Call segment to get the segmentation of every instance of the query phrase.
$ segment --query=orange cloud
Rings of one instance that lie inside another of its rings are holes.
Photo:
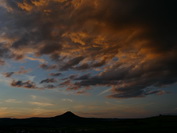
[[[17,6],[26,11],[31,11],[33,8],[33,6],[29,4],[28,4],[26,0],[25,0],[21,3],[16,3],[19,5]]]
[[[152,86],[159,87],[176,83],[177,52],[176,41],[176,19],[174,18],[176,9],[176,2],[165,4],[160,1],[147,0],[143,1],[139,0],[134,1],[128,0],[124,1],[120,0],[68,0],[53,0],[49,1],[35,0],[15,0],[13,1],[7,1],[6,5],[14,10],[14,13],[9,14],[14,20],[9,22],[11,26],[4,24],[1,32],[4,33],[3,37],[13,41],[7,47],[3,46],[1,52],[7,50],[0,57],[5,58],[9,58],[17,60],[17,57],[26,57],[25,54],[32,53],[36,56],[41,56],[46,55],[52,60],[56,61],[56,65],[50,66],[44,64],[39,67],[46,69],[55,69],[59,71],[79,71],[86,72],[97,71],[96,75],[92,74],[86,79],[82,79],[83,77],[79,79],[72,79],[68,85],[72,86],[70,90],[76,90],[83,87],[94,86],[98,85],[112,87],[113,93],[112,97],[116,98],[123,97],[136,97],[160,93],[156,91],[147,89],[147,88]],[[4,20],[11,20],[5,17]]]

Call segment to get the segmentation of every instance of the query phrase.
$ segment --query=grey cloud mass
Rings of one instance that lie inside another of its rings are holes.
[[[51,79],[45,79],[40,82],[41,83],[53,83],[57,81],[53,78],[49,78]]]
[[[45,70],[57,70],[57,73],[50,74],[50,76],[60,76],[60,73],[71,71],[83,74],[72,79],[68,74],[60,85],[65,87],[69,90],[75,90],[79,91],[84,87],[106,86],[112,88],[111,95],[107,97],[116,98],[123,98],[142,97],[153,94],[165,94],[162,87],[171,85],[177,83],[177,14],[177,1],[157,0],[82,0],[6,0],[4,5],[0,3],[0,65],[4,65],[7,59],[11,59],[15,61],[24,60],[26,54],[32,53],[36,57],[47,56],[55,63],[51,65],[41,64],[39,67]],[[28,88],[35,88],[35,84],[31,82],[13,81],[12,86]],[[51,83],[51,79],[41,80],[41,83]],[[5,76],[10,77],[13,73],[6,73]],[[52,85],[45,88],[56,88]]]

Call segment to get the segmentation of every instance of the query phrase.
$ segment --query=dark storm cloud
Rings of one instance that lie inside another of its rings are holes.
[[[57,65],[50,65],[44,64],[40,64],[40,68],[47,70],[50,70],[58,68],[57,67]]]
[[[66,80],[61,83],[60,82],[60,86],[69,86],[71,84],[71,80]]]
[[[23,67],[21,67],[19,71],[13,72],[7,72],[3,73],[4,76],[8,78],[10,78],[12,75],[17,74],[15,75],[20,75],[28,73],[30,70],[27,70]]]
[[[62,79],[63,80],[73,80],[77,78],[79,76],[77,74],[73,74],[68,76],[67,77]]]
[[[40,82],[41,83],[53,83],[57,81],[53,78],[49,78],[51,79],[45,79]]]
[[[4,65],[5,63],[5,61],[0,59],[0,65]]]
[[[0,44],[1,48],[0,49],[0,57],[5,58],[7,58],[11,56],[10,53],[10,52],[7,48],[3,48],[5,47],[4,44]]]
[[[118,98],[122,98],[139,97],[148,95],[153,94],[158,94],[161,90],[157,91],[153,91],[145,92],[146,88],[150,86],[161,87],[176,83],[177,79],[176,75],[177,73],[176,69],[177,53],[177,40],[175,36],[177,35],[176,27],[177,17],[175,17],[177,2],[159,1],[142,1],[138,0],[134,1],[120,1],[122,0],[117,1],[111,0],[109,4],[112,6],[107,10],[107,15],[103,19],[106,23],[111,24],[109,26],[118,30],[123,30],[129,28],[129,29],[133,28],[142,29],[141,34],[134,35],[130,40],[129,44],[125,43],[130,49],[132,44],[139,49],[132,49],[138,54],[135,54],[137,58],[133,63],[131,59],[127,58],[124,62],[117,62],[105,71],[96,76],[92,77],[88,79],[82,79],[81,82],[75,82],[80,86],[87,86],[104,85],[113,86],[113,95],[110,97]],[[138,44],[138,40],[143,42],[144,41],[148,41],[146,43]],[[126,57],[127,56],[131,56],[131,54],[127,53]],[[143,58],[144,55],[148,57]],[[113,50],[110,51],[114,52]]]
[[[34,82],[30,81],[19,81],[13,80],[11,84],[12,87],[20,87],[30,89],[37,89],[37,88]]]
[[[24,58],[25,54],[33,52],[35,56],[48,55],[52,60],[56,61],[56,65],[41,64],[40,67],[47,70],[54,69],[58,69],[61,71],[65,71],[69,70],[86,72],[87,74],[91,70],[99,71],[99,73],[94,75],[84,75],[79,77],[69,78],[59,85],[68,86],[68,90],[76,90],[81,87],[98,86],[105,86],[112,87],[112,95],[109,97],[118,98],[142,97],[152,94],[163,94],[161,89],[152,89],[151,86],[159,88],[173,84],[177,82],[177,19],[176,15],[177,9],[177,2],[164,0],[114,0],[68,0],[64,1],[56,0],[47,1],[37,0],[6,0],[7,6],[0,9],[2,12],[0,16],[5,19],[0,20],[0,37],[4,38],[8,38],[6,42],[7,46],[1,44],[0,51],[1,51],[0,58],[12,58],[16,60],[20,57]],[[5,8],[8,10],[5,13]]]
[[[62,73],[50,73],[50,77],[51,76],[57,77],[62,75]]]
[[[80,86],[79,85],[75,85],[74,82],[73,84],[71,80],[66,80],[62,82],[59,84],[59,87],[68,87],[65,89],[69,91],[70,90],[76,90],[76,91],[80,89]]]
[[[97,62],[93,62],[89,64],[87,63],[85,63],[75,67],[73,67],[73,69],[78,70],[86,70],[91,69],[98,68],[106,64],[106,62],[104,59],[103,61]]]
[[[66,4],[70,1],[64,2],[58,2],[53,0],[50,2],[46,1],[46,2],[42,1],[30,0],[23,1],[25,0],[17,0],[11,1],[7,0],[9,1],[5,1],[7,6],[6,8],[11,9],[8,15],[11,19],[8,23],[3,25],[6,28],[3,28],[4,32],[6,33],[6,37],[13,38],[17,38],[13,42],[11,47],[13,51],[27,52],[31,51],[31,49],[36,49],[35,54],[39,55],[46,54],[50,54],[55,52],[56,51],[60,51],[62,46],[60,43],[61,36],[63,32],[62,27],[67,24],[62,22],[64,18],[64,16],[60,15],[64,13],[68,13],[63,10],[68,5]],[[59,15],[61,17],[55,17]]]
[[[40,49],[39,53],[42,54],[51,54],[61,49],[61,46],[57,44],[59,43],[54,43],[52,44],[51,43],[44,45],[45,46],[41,49]]]
[[[28,81],[14,80],[13,80],[10,85],[13,87],[17,87],[31,89],[41,89],[39,90],[44,89],[52,89],[56,88],[56,86],[51,84],[46,85],[42,86],[38,86],[35,82],[28,80]],[[51,83],[55,82],[49,79],[47,80],[48,79],[44,80],[42,81],[44,82],[40,81],[43,83]]]
[[[86,63],[83,64],[79,66],[73,68],[76,70],[86,70],[90,69],[90,65]]]
[[[165,61],[169,61],[169,59],[167,60],[162,60],[160,61],[154,60],[154,64],[152,61],[138,64],[138,68],[136,64],[135,64],[131,66],[124,68],[119,64],[114,66],[106,71],[101,73],[100,75],[89,77],[87,75],[86,79],[85,76],[79,78],[76,80],[82,80],[79,82],[74,83],[79,86],[94,86],[98,85],[103,86],[112,86],[113,91],[113,95],[109,96],[111,97],[116,98],[121,98],[140,97],[152,94],[158,94],[163,91],[162,90],[154,91],[158,88],[164,87],[169,85],[172,84],[176,83],[176,76],[177,72],[174,71],[177,66],[175,62],[173,62],[173,64],[170,68],[169,64]],[[149,89],[151,90],[146,91],[149,87],[151,88],[151,86],[157,87],[155,89]]]
[[[8,73],[3,73],[4,76],[9,78],[10,77],[15,73],[13,72],[6,72]]]
[[[159,95],[167,94],[167,92],[162,90],[145,89],[143,88],[142,90],[142,87],[136,86],[136,90],[134,87],[130,88],[132,87],[126,88],[127,87],[123,88],[119,88],[114,90],[112,95],[107,96],[110,98],[121,98],[119,99],[123,98],[127,98],[138,97],[145,97],[145,96],[154,94]]]
[[[78,56],[80,57],[76,57],[70,60],[64,65],[59,69],[61,70],[67,70],[73,67],[74,66],[79,64],[84,58],[83,56]]]
[[[90,74],[87,74],[83,75],[77,78],[74,79],[76,80],[86,80],[90,78]]]
[[[48,85],[44,87],[48,89],[52,89],[56,88],[56,86],[51,84]]]

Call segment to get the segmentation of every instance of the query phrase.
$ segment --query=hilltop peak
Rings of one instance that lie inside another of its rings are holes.
[[[70,114],[75,115],[75,114],[70,111],[68,111],[66,112],[62,115],[66,114],[64,115],[72,115]]]
[[[68,120],[72,120],[80,118],[82,118],[76,115],[70,111],[65,112],[64,114],[54,117],[58,119]]]
[[[80,117],[76,115],[70,111],[68,111],[63,114],[59,116],[61,116],[74,117]]]

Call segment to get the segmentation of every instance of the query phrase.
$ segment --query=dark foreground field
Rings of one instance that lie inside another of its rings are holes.
[[[177,133],[177,116],[160,116],[148,118],[140,119],[105,119],[83,118],[75,115],[70,112],[68,112],[62,115],[50,118],[40,118],[18,119],[0,119],[0,133]]]

